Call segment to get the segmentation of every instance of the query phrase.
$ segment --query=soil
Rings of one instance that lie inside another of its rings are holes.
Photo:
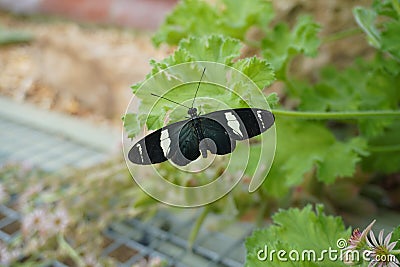
[[[57,19],[40,20],[33,18],[21,18],[0,12],[0,24],[3,28],[22,31],[32,34],[35,38],[30,42],[25,44],[4,46],[0,48],[0,95],[9,97],[16,101],[32,103],[44,109],[54,110],[76,116],[85,117],[93,121],[109,122],[120,125],[122,116],[132,95],[130,86],[143,79],[150,69],[148,62],[151,58],[162,59],[168,52],[164,49],[155,50],[151,43],[151,32],[140,32],[124,28],[84,24],[78,24],[74,22]]]

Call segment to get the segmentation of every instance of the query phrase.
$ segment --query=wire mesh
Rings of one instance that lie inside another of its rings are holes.
[[[167,266],[183,267],[212,266],[238,267],[243,265],[245,257],[244,239],[251,231],[251,225],[242,223],[231,224],[221,232],[209,231],[205,228],[201,229],[198,237],[191,249],[187,249],[190,232],[198,213],[193,210],[182,210],[176,214],[165,211],[159,211],[152,219],[133,218],[120,222],[115,222],[106,229],[104,234],[109,241],[102,254],[117,258],[121,267],[131,266],[146,259],[158,257],[167,262]],[[14,121],[8,117],[2,117],[0,112],[0,164],[11,161],[30,165],[52,172],[71,166],[80,168],[90,166],[103,161],[109,157],[110,153],[72,139],[57,135],[50,131],[33,127],[24,123]],[[0,205],[0,239],[4,242],[11,242],[18,234],[20,227],[20,215],[11,207]],[[51,266],[62,267],[67,266],[60,262],[53,262]]]

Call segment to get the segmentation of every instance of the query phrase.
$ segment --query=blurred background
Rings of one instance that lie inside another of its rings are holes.
[[[129,87],[136,82],[143,79],[150,69],[148,62],[150,58],[160,58],[165,55],[165,51],[153,49],[149,37],[162,22],[167,12],[171,10],[176,1],[153,0],[149,1],[12,1],[1,0],[0,6],[3,10],[1,14],[1,26],[3,30],[17,30],[21,35],[14,35],[16,39],[25,37],[26,45],[3,47],[1,52],[1,94],[20,102],[27,101],[41,107],[80,116],[89,116],[93,119],[106,119],[119,124],[131,95]],[[20,15],[14,16],[7,12]]]
[[[131,96],[129,86],[143,79],[150,69],[149,58],[161,59],[170,52],[165,46],[155,49],[150,40],[151,36],[164,20],[167,13],[172,10],[178,0],[103,0],[99,1],[81,0],[68,1],[36,0],[0,0],[1,16],[0,21],[3,33],[13,30],[15,34],[9,36],[10,40],[2,42],[21,42],[25,44],[3,46],[1,53],[0,93],[18,102],[28,102],[45,109],[49,109],[101,121],[112,121],[119,126],[121,117]],[[317,21],[323,25],[323,34],[328,34],[356,24],[351,13],[354,2],[332,0],[319,3],[300,1],[275,1],[274,4],[278,14],[277,18],[290,22],[294,21],[298,14],[307,12],[314,15]],[[344,67],[354,56],[368,53],[368,46],[363,42],[357,43],[352,39],[336,43],[334,48],[328,44],[324,46],[318,58],[307,61],[298,72],[306,72],[329,61],[334,61]],[[360,5],[370,1],[356,1]]]

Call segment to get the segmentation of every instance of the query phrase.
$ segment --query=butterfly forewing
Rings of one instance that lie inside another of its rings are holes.
[[[273,125],[274,121],[274,117],[272,113],[266,110],[254,108],[240,108],[236,109],[224,110],[213,112],[203,116],[214,120],[219,122],[225,129],[229,134],[230,138],[234,140],[244,140],[258,135],[266,131]]]
[[[178,140],[179,133],[182,127],[186,124],[187,120],[168,125],[158,130],[157,130],[146,136],[135,144],[130,150],[128,154],[128,157],[131,162],[142,165],[146,165],[164,162],[173,155],[179,151],[179,138]]]

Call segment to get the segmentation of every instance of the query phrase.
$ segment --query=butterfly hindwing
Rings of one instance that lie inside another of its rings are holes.
[[[229,134],[222,123],[221,123],[216,120],[205,117],[198,117],[200,122],[202,131],[206,144],[207,148],[211,153],[220,155],[224,155],[230,153],[234,150],[236,145],[236,141],[231,139]],[[205,139],[211,139],[212,141],[209,141]],[[212,142],[215,144],[210,144]]]

